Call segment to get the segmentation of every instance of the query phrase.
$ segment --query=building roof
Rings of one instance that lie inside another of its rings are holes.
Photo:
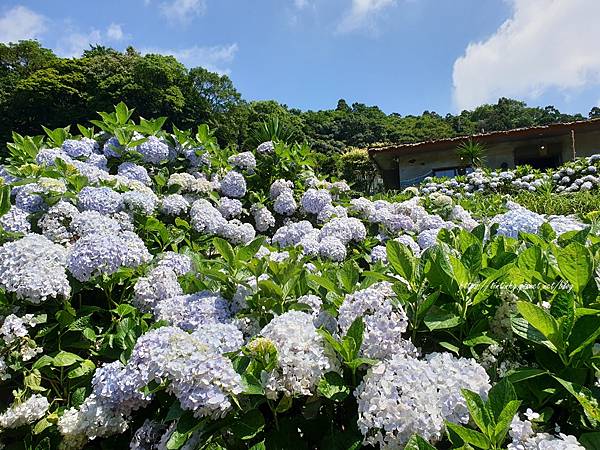
[[[433,151],[459,145],[463,141],[471,139],[481,143],[490,144],[525,139],[543,138],[561,135],[572,130],[577,131],[600,131],[600,119],[589,119],[591,120],[578,121],[530,127],[518,128],[510,130],[498,131],[468,135],[411,143],[392,144],[388,146],[369,148],[368,153],[372,156],[383,153],[400,153],[418,151]]]

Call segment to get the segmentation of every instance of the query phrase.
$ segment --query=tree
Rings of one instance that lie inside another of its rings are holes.
[[[594,106],[590,111],[588,115],[590,119],[600,118],[600,107]]]

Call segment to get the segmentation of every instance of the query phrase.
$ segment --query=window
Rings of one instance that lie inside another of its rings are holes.
[[[461,175],[464,175],[473,172],[473,167],[451,167],[447,168],[433,169],[433,176],[440,178],[444,177],[451,178]]]

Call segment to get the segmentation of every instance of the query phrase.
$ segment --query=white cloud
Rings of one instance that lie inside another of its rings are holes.
[[[206,10],[206,5],[205,0],[172,0],[170,1],[161,3],[159,8],[162,15],[166,17],[170,22],[178,24],[187,24],[195,17],[204,14]]]
[[[294,0],[293,2],[296,9],[302,10],[310,6],[310,4],[309,0]]]
[[[146,54],[151,53],[155,53],[173,56],[188,67],[203,67],[207,69],[218,73],[225,74],[229,73],[228,64],[232,62],[238,50],[238,45],[234,43],[227,45],[222,45],[206,47],[195,46],[182,49],[166,49],[152,48],[142,49],[141,53]]]
[[[112,41],[119,41],[124,39],[125,35],[120,24],[112,23],[107,27],[106,34],[107,39],[108,39]]]
[[[42,15],[35,12],[23,6],[18,5],[8,10],[0,17],[0,42],[16,42],[20,40],[40,38],[38,37],[46,31],[47,19]]]
[[[352,0],[352,4],[350,10],[345,13],[337,27],[337,31],[341,33],[351,32],[362,28],[373,29],[375,26],[375,21],[384,9],[396,4],[396,0]]]
[[[102,45],[103,41],[103,35],[98,29],[93,29],[88,32],[82,32],[76,31],[70,32],[59,38],[56,47],[56,53],[60,56],[69,58],[81,56],[84,50],[89,49],[91,45]]]
[[[552,89],[567,95],[588,86],[600,83],[600,53],[598,49],[597,27],[600,14],[600,0],[510,0],[513,10],[512,17],[505,21],[492,36],[485,41],[470,43],[466,49],[465,54],[455,61],[453,70],[454,102],[458,109],[471,108],[486,102],[491,102],[502,96],[533,99]]]

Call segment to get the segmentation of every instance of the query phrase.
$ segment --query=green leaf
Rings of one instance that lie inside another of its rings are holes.
[[[355,350],[351,357],[354,358],[356,357],[361,346],[362,345],[365,327],[362,317],[358,316],[352,323],[347,332],[346,337],[352,338],[355,344]],[[344,342],[346,339],[344,337]]]
[[[496,419],[496,424],[494,430],[494,437],[497,444],[501,445],[504,441],[508,432],[511,423],[521,404],[521,401],[515,400],[510,400],[504,407]]]
[[[546,311],[541,307],[525,301],[519,301],[517,304],[517,309],[519,312],[527,322],[544,335],[556,348],[560,348],[562,345],[559,334],[559,326],[556,320]]]
[[[70,366],[77,362],[82,360],[81,356],[68,352],[64,351],[60,351],[53,359],[53,365],[56,367],[65,367]]]
[[[408,441],[405,446],[403,450],[436,450],[434,446],[433,446],[427,441],[419,435],[413,435]]]
[[[460,316],[454,313],[441,310],[431,311],[425,316],[424,321],[425,324],[430,331],[441,329],[446,329],[453,328],[461,324],[462,320]]]
[[[344,400],[349,395],[350,389],[346,385],[343,378],[336,372],[328,372],[320,379],[318,386],[318,392],[326,398],[336,401]]]
[[[510,402],[517,399],[516,393],[512,384],[507,378],[503,378],[500,382],[496,383],[490,390],[488,394],[488,406],[493,418],[497,421],[506,405]]]
[[[95,370],[96,366],[92,361],[88,360],[83,360],[79,366],[71,370],[67,374],[68,378],[77,378],[91,373]]]
[[[477,431],[466,428],[456,424],[450,422],[446,422],[447,428],[451,430],[455,433],[465,442],[475,446],[475,447],[483,449],[489,449],[489,442],[485,435]]]
[[[213,240],[213,244],[216,249],[222,257],[226,260],[228,264],[232,265],[234,261],[234,252],[232,246],[225,240],[216,236]]]
[[[478,394],[467,389],[461,389],[461,392],[466,401],[469,412],[472,419],[479,429],[486,432],[493,423],[492,417],[490,415],[485,403]]]
[[[267,450],[265,445],[265,441],[264,440],[256,444],[249,448],[249,450]]]
[[[292,407],[293,400],[292,396],[284,395],[279,402],[276,407],[275,411],[278,413],[283,413],[287,411]]]
[[[556,376],[553,376],[582,406],[587,417],[591,420],[596,422],[600,421],[600,405],[599,407],[600,399],[594,395],[593,392],[584,386],[579,385],[560,378]]]
[[[254,257],[260,248],[264,241],[264,237],[260,236],[248,244],[244,246],[239,248],[237,252],[236,259],[240,261],[248,261]]]
[[[574,356],[583,350],[588,346],[593,344],[600,335],[600,317],[596,316],[587,315],[581,317],[576,321],[570,336],[569,339],[569,358]]]
[[[353,261],[347,261],[336,273],[337,279],[343,287],[346,292],[350,293],[354,291],[357,287],[360,275],[358,265]]]
[[[265,426],[265,421],[263,416],[258,409],[253,409],[248,412],[235,421],[231,427],[231,431],[233,432],[234,436],[240,439],[245,440],[251,439],[263,430]]]
[[[32,365],[32,369],[39,369],[41,368],[52,364],[54,360],[55,359],[48,355],[43,355]]]
[[[416,259],[409,248],[405,245],[393,240],[389,240],[386,244],[387,257],[390,264],[396,273],[406,280],[410,282],[413,278],[415,267],[415,263]]]
[[[596,450],[600,449],[600,432],[592,432],[588,433],[583,433],[579,439],[580,444],[584,446],[586,450]]]
[[[566,247],[558,250],[556,257],[559,268],[563,277],[571,283],[576,293],[580,294],[588,283],[593,274],[593,258],[588,248],[577,242],[573,242]]]

